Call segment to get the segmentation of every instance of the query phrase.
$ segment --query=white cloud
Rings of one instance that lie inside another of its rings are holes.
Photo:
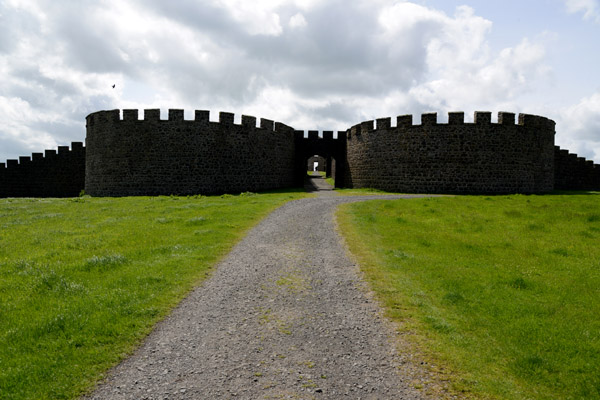
[[[600,90],[588,97],[583,98],[580,102],[561,111],[557,123],[557,128],[559,131],[557,137],[557,144],[564,148],[590,159],[600,160]]]
[[[58,144],[55,139],[47,132],[41,129],[36,129],[34,124],[52,123],[55,117],[51,114],[39,114],[32,109],[29,103],[19,98],[0,96],[0,120],[5,121],[0,132],[0,142],[2,146],[27,149],[27,153],[19,154],[24,156],[32,152],[42,152],[47,149],[56,147]],[[16,154],[13,158],[18,158]]]
[[[301,13],[297,13],[290,18],[289,25],[292,28],[302,28],[306,26],[307,22],[303,15]]]
[[[569,13],[583,13],[583,18],[587,20],[593,20],[598,23],[600,23],[600,2],[597,0],[564,0]]]
[[[442,52],[436,55],[436,63],[440,64],[436,77],[412,88],[411,92],[421,103],[430,105],[438,109],[446,109],[459,110],[470,104],[475,104],[480,108],[496,109],[508,105],[520,95],[534,89],[535,82],[543,82],[550,70],[544,63],[545,50],[542,46],[525,39],[515,47],[503,49],[498,55],[482,57],[452,57],[451,51],[444,57]]]
[[[213,2],[216,7],[223,7],[226,11],[232,15],[236,22],[242,25],[250,35],[270,35],[277,36],[282,33],[282,28],[280,22],[280,17],[276,10],[283,2],[279,0],[264,0],[259,2],[243,0],[219,0]]]

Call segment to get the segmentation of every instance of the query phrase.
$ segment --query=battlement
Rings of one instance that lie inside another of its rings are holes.
[[[539,193],[552,190],[553,182],[552,170],[555,123],[544,117],[520,113],[517,121],[515,113],[500,112],[496,121],[492,122],[492,112],[476,111],[472,122],[465,122],[465,112],[449,112],[447,122],[439,122],[437,113],[425,113],[420,115],[420,123],[415,123],[412,115],[398,115],[394,121],[390,118],[381,118],[362,122],[351,127],[347,132],[346,141],[348,168],[345,185],[349,187],[374,187],[394,192],[445,193]]]
[[[592,161],[579,156],[557,146],[554,147],[555,157],[555,163],[554,167],[555,171],[555,189],[564,190],[600,190],[600,164],[596,164]]]
[[[57,149],[47,150],[43,153],[34,153],[30,156],[22,156],[17,159],[12,159],[0,164],[0,197],[64,197],[77,196],[84,187],[86,149],[81,142],[72,142],[71,147],[59,145]]]
[[[117,110],[102,111],[88,115],[86,143],[87,148],[85,190],[92,195],[105,196],[176,194],[216,194],[236,192],[265,190],[293,186],[294,176],[294,130],[285,124],[268,119],[245,115],[237,116],[228,112],[218,112],[218,121],[210,121],[211,113],[206,110],[194,110],[192,120],[185,119],[186,113],[180,109],[168,109],[167,119],[161,119],[161,111],[157,109],[147,109],[143,111],[126,109],[121,112]],[[287,169],[273,169],[276,164],[289,165]]]
[[[0,163],[0,169],[6,169],[28,167],[47,161],[45,160],[53,159],[60,156],[65,157],[71,154],[76,153],[76,154],[85,153],[85,149],[82,142],[71,142],[71,148],[68,146],[58,146],[57,150],[51,149],[52,150],[47,150],[43,153],[34,153],[30,156],[21,156],[17,159],[10,159],[6,160],[6,163]]]
[[[317,130],[294,130],[294,135],[297,140],[316,140],[331,141],[344,140],[346,133],[346,131],[337,131],[337,136],[333,136],[335,131],[331,130],[325,130],[321,131]]]
[[[351,127],[348,133],[348,137],[365,133],[377,131],[404,130],[414,127],[426,127],[445,126],[449,127],[462,125],[473,126],[481,126],[498,125],[507,127],[510,126],[520,126],[525,128],[546,129],[554,129],[555,122],[545,117],[527,114],[519,114],[518,118],[518,122],[515,122],[515,113],[505,112],[498,112],[498,123],[492,123],[492,113],[485,111],[476,111],[474,114],[474,122],[470,123],[465,123],[465,116],[464,112],[448,112],[448,123],[438,123],[437,112],[421,114],[421,123],[417,124],[413,123],[413,115],[403,115],[397,116],[395,125],[392,124],[392,118],[389,117],[366,121],[362,122]]]
[[[187,123],[203,125],[214,124],[220,124],[224,126],[242,126],[246,128],[276,132],[292,129],[290,127],[282,123],[263,118],[258,119],[253,116],[241,115],[241,120],[239,124],[235,124],[235,114],[228,112],[218,112],[218,121],[210,121],[210,111],[206,110],[194,110],[194,119],[188,121],[184,117],[184,110],[180,109],[168,109],[168,119],[161,119],[161,114],[160,109],[143,109],[143,119],[137,109],[125,109],[121,111],[115,108],[115,110],[101,111],[89,114],[86,118],[87,126],[93,126],[98,123],[102,124],[109,123],[117,124],[118,123],[167,123],[171,122],[176,123]]]

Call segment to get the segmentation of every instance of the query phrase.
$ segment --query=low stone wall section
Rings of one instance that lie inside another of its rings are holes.
[[[93,196],[177,195],[236,193],[248,191],[260,191],[294,186],[295,158],[294,131],[288,126],[261,118],[260,127],[256,126],[256,118],[242,115],[241,124],[234,124],[234,114],[223,112],[219,113],[219,122],[210,122],[208,111],[195,111],[195,120],[184,120],[184,110],[171,109],[168,113],[168,120],[160,120],[160,110],[145,110],[143,119],[138,119],[138,110],[123,110],[122,120],[119,110],[102,111],[91,114],[87,117],[87,149],[85,191]]]
[[[515,124],[515,114],[502,112],[498,116],[498,123],[491,123],[491,112],[475,112],[474,123],[464,123],[464,112],[449,113],[448,123],[437,124],[437,113],[422,114],[421,124],[413,124],[411,115],[397,116],[396,127],[392,127],[390,118],[377,119],[375,128],[373,120],[352,127],[347,133],[347,160],[345,178],[345,187],[363,188],[367,187],[396,192],[421,193],[540,193],[552,191],[554,183],[554,146],[555,122],[543,117],[521,114]]]
[[[600,191],[600,165],[571,153],[567,150],[561,149],[555,146],[555,190],[585,190]]]
[[[84,188],[86,150],[81,142],[73,142],[70,150],[68,146],[59,146],[58,150],[47,150],[43,153],[33,153],[31,157],[27,156],[21,157],[17,160],[9,160],[5,163],[0,163],[0,197],[77,197]]]

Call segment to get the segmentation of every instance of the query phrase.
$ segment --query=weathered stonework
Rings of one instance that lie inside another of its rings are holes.
[[[438,124],[436,113],[423,114],[420,126],[413,124],[411,115],[397,117],[396,127],[392,127],[390,118],[378,119],[376,129],[372,120],[364,122],[351,128],[347,135],[347,164],[344,184],[349,187],[370,187],[390,191],[417,193],[541,193],[553,190],[554,174],[554,145],[555,123],[547,118],[521,114],[517,125],[513,113],[499,113],[498,123],[491,123],[491,112],[475,112],[475,123],[464,123],[464,113],[450,113],[448,124]]]
[[[437,113],[422,114],[421,124],[414,124],[411,115],[398,116],[394,127],[390,118],[364,122],[344,131],[324,131],[321,138],[317,131],[296,131],[284,124],[262,119],[258,128],[254,117],[242,116],[240,124],[234,124],[234,114],[221,112],[217,123],[209,121],[209,111],[196,111],[194,120],[184,120],[184,111],[171,109],[167,120],[160,120],[160,110],[145,110],[143,119],[139,119],[137,110],[123,110],[122,119],[119,110],[100,111],[87,116],[86,148],[80,143],[52,150],[0,164],[0,197],[59,197],[76,196],[82,189],[94,196],[112,196],[235,193],[302,186],[310,157],[323,157],[326,175],[334,177],[337,187],[371,188],[410,193],[545,193],[554,189],[577,190],[600,190],[600,166],[554,147],[555,123],[547,118],[522,113],[516,122],[514,113],[499,112],[497,123],[492,123],[490,112],[475,112],[474,123],[465,123],[463,112],[449,113],[448,123],[437,123]]]
[[[143,120],[138,120],[138,110],[124,110],[122,121],[117,110],[93,113],[87,117],[87,149],[85,191],[93,196],[131,196],[136,195],[237,193],[247,191],[257,191],[294,186],[294,136],[293,129],[283,124],[261,118],[260,128],[256,126],[256,118],[243,116],[240,125],[234,123],[234,114],[220,112],[219,122],[209,122],[209,111],[196,111],[195,120],[183,120],[183,110],[169,110],[168,120],[160,120],[160,110],[145,110]]]

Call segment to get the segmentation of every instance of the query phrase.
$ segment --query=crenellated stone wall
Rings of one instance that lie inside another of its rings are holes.
[[[555,147],[555,177],[554,188],[557,190],[600,190],[600,165],[594,163],[576,155],[571,153],[567,150],[560,149],[559,147]]]
[[[449,113],[448,123],[438,125],[436,113],[422,114],[421,124],[413,124],[411,115],[398,116],[395,127],[391,126],[391,118],[377,119],[375,128],[373,120],[352,127],[347,134],[347,160],[344,186],[359,188],[369,187],[389,191],[417,193],[543,193],[553,190],[554,180],[554,145],[555,123],[547,118],[521,114],[517,124],[513,113],[499,112],[498,123],[491,123],[491,112],[475,112],[474,123],[464,123],[464,112]]]
[[[195,111],[194,120],[185,120],[183,110],[170,109],[166,120],[160,119],[160,109],[145,110],[141,120],[137,110],[116,110],[94,112],[87,117],[86,147],[81,143],[72,143],[72,149],[61,145],[57,152],[52,150],[0,164],[0,197],[58,197],[77,196],[82,189],[94,196],[178,195],[236,193],[303,186],[308,160],[315,155],[323,157],[326,175],[334,177],[336,187],[373,188],[396,192],[473,194],[482,193],[545,193],[554,190],[600,190],[600,166],[554,146],[555,122],[543,117],[521,114],[516,121],[513,113],[501,112],[493,124],[490,112],[475,112],[474,123],[465,123],[462,111],[449,113],[448,123],[437,123],[437,113],[422,114],[420,124],[415,124],[411,115],[398,116],[393,127],[391,117],[364,122],[344,131],[307,131],[298,131],[284,124],[261,118],[259,127],[256,118],[242,115],[239,125],[231,113],[220,112],[218,122],[209,121],[209,111]]]
[[[209,122],[209,111],[195,111],[195,120],[184,120],[183,110],[169,110],[168,120],[160,120],[160,110],[145,110],[143,119],[138,119],[138,110],[124,110],[122,120],[117,109],[90,114],[87,118],[87,149],[85,191],[94,196],[170,195],[238,193],[246,191],[260,191],[294,186],[295,149],[293,129],[283,124],[264,119],[260,120],[260,127],[256,127],[256,118],[242,115],[241,124],[234,124],[234,114],[220,112],[218,122]]]
[[[84,187],[86,151],[81,142],[72,142],[70,150],[68,146],[59,146],[58,150],[47,150],[43,153],[33,153],[31,157],[19,157],[19,160],[9,160],[5,163],[0,163],[0,197],[73,197],[78,195]]]

